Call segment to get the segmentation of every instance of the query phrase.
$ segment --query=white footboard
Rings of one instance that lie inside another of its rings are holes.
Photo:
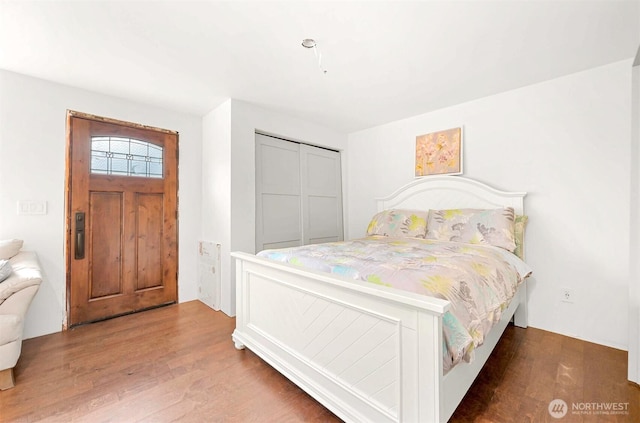
[[[442,316],[449,306],[447,301],[426,297],[306,270],[262,259],[249,254],[233,253],[237,267],[237,326],[232,338],[238,348],[246,346],[344,420],[363,422],[437,422],[450,417],[443,415],[442,354]]]

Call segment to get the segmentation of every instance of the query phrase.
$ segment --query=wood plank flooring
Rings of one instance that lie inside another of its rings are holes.
[[[16,388],[0,392],[0,422],[266,422],[339,422],[338,418],[248,350],[236,351],[230,337],[235,320],[194,301],[80,327],[69,331],[26,340],[16,370]],[[455,422],[542,422],[546,421],[587,422],[640,422],[640,389],[626,382],[626,352],[604,347],[531,328],[525,330],[510,326],[492,356],[451,420]],[[547,411],[550,400],[562,398],[571,409],[572,403],[629,403],[627,415],[568,415],[556,421]]]

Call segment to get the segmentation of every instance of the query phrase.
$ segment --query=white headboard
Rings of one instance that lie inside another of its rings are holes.
[[[478,181],[458,176],[432,176],[417,179],[400,188],[387,197],[376,199],[378,211],[395,208],[423,210],[437,209],[478,208],[482,209],[506,207],[513,207],[516,213],[520,215],[524,214],[524,198],[527,192],[509,192],[498,190]]]

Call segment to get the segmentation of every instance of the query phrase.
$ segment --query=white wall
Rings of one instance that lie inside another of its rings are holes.
[[[25,239],[24,249],[37,251],[44,273],[44,281],[27,314],[24,333],[26,338],[61,331],[65,309],[64,208],[66,124],[67,109],[179,131],[179,301],[196,299],[196,275],[197,243],[200,219],[202,122],[200,117],[165,110],[0,70],[0,239],[15,238]],[[17,200],[47,200],[48,212],[45,216],[18,216],[16,212]]]
[[[230,315],[235,315],[235,289],[233,264],[228,252],[235,251],[255,252],[255,132],[257,130],[295,140],[343,151],[343,183],[346,188],[345,178],[346,148],[347,135],[337,131],[238,100],[230,100],[204,117],[203,160],[204,166],[219,166],[224,175],[219,175],[220,181],[204,181],[204,187],[210,197],[203,200],[203,238],[213,240],[222,239],[222,265],[221,310]],[[217,189],[207,189],[208,184],[215,185]],[[226,127],[230,115],[230,132]],[[218,221],[206,223],[215,216]],[[218,152],[218,157],[209,156]],[[226,233],[227,228],[230,228],[230,233]],[[216,211],[214,207],[224,211]]]
[[[457,126],[464,126],[464,174],[505,190],[527,191],[526,209],[530,219],[527,231],[527,260],[534,270],[529,286],[529,321],[531,326],[624,349],[628,346],[628,272],[629,268],[630,148],[631,61],[623,61],[366,130],[349,135],[348,186],[349,191],[348,224],[350,238],[363,236],[368,222],[375,211],[374,198],[387,195],[414,178],[415,136]],[[573,304],[560,302],[560,287],[572,288],[576,300]]]
[[[202,239],[208,241],[221,244],[221,257],[229,257],[231,242],[231,106],[231,99],[227,101],[206,115],[203,119],[202,174],[203,178],[202,187]],[[220,297],[220,308],[228,314],[231,312],[229,302],[232,295],[229,283],[222,283]],[[230,270],[228,261],[221,263],[220,276],[220,281],[230,281]]]

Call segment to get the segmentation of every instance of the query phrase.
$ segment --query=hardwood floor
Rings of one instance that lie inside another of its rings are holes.
[[[452,422],[640,422],[640,387],[627,382],[627,352],[532,328],[524,329],[508,326],[499,343],[452,418]],[[627,413],[619,414],[604,414],[586,410],[586,407],[605,407],[612,403],[626,403]],[[561,399],[567,404],[568,412],[563,418],[553,418],[549,413],[549,403],[556,399]],[[574,415],[573,407],[577,407]]]
[[[230,338],[235,320],[194,301],[80,327],[66,332],[49,335],[24,341],[22,355],[16,368],[16,388],[0,392],[0,422],[171,422],[339,422],[339,419],[248,350],[236,351]],[[627,383],[625,352],[530,328],[525,330],[510,326],[490,359],[453,417],[454,422],[589,421],[640,421],[640,389]],[[556,421],[547,411],[550,400],[563,399],[571,409],[573,403],[628,403],[628,415],[568,415]]]

